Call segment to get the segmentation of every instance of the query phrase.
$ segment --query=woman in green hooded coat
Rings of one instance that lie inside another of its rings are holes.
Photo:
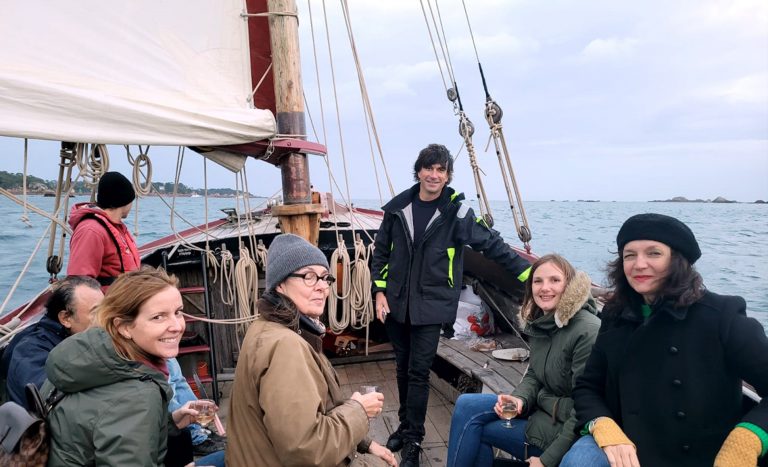
[[[519,318],[531,350],[529,367],[521,382],[511,395],[475,394],[463,394],[457,401],[451,423],[447,465],[451,467],[472,465],[491,466],[493,461],[493,447],[501,448],[519,459],[527,460],[531,466],[555,467],[574,441],[575,416],[571,394],[576,378],[581,374],[596,337],[600,323],[596,315],[595,303],[590,293],[591,281],[585,273],[575,270],[569,262],[560,256],[552,254],[542,257],[533,264]],[[502,405],[509,402],[516,403],[518,413],[511,429],[504,428],[501,418]]]

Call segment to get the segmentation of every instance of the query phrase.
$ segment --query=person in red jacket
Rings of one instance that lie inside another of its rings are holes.
[[[79,203],[72,207],[69,222],[73,232],[70,244],[70,255],[67,271],[67,275],[81,275],[93,277],[104,286],[109,286],[120,273],[136,270],[140,267],[140,259],[136,245],[127,227],[122,221],[129,215],[136,194],[130,181],[119,172],[105,172],[98,183],[96,206],[90,203]]]

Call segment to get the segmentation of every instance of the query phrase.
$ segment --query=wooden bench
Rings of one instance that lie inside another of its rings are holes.
[[[520,382],[528,366],[527,362],[507,361],[494,358],[490,352],[481,352],[470,349],[464,341],[447,339],[441,336],[437,352],[438,356],[468,376],[482,383],[483,388],[482,392],[499,394],[500,393],[510,393]],[[492,337],[500,343],[502,348],[512,348],[519,347],[528,348],[527,344],[518,336],[504,333],[500,333]]]

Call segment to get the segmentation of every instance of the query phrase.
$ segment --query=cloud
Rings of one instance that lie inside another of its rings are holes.
[[[514,36],[505,32],[501,32],[493,35],[475,35],[475,41],[481,61],[486,57],[503,56],[507,57],[532,54],[536,52],[540,49],[540,45],[538,41],[534,39]],[[452,56],[460,58],[475,60],[475,53],[471,37],[467,35],[449,40],[448,47]]]
[[[427,82],[432,83],[439,79],[439,70],[434,60],[414,63],[408,63],[390,64],[382,66],[375,66],[367,67],[364,71],[366,80],[369,86],[369,91],[374,92],[380,97],[382,96],[399,95],[409,96],[417,94],[414,88],[414,84]]]
[[[583,60],[593,61],[600,60],[611,60],[632,55],[640,41],[633,38],[609,38],[605,39],[599,38],[593,40],[581,51],[580,56]]]
[[[759,103],[766,104],[768,101],[768,73],[757,73],[733,80],[722,85],[710,88],[711,95],[723,98],[732,103]]]

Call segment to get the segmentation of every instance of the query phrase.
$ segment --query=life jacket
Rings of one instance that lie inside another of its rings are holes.
[[[125,267],[126,262],[131,256],[134,260],[134,264],[140,265],[140,257],[134,241],[129,241],[121,231],[117,229],[111,221],[105,215],[95,212],[89,212],[82,216],[81,222],[86,219],[93,219],[99,222],[106,230],[110,237],[113,241],[120,260],[120,273],[126,272]],[[103,286],[111,285],[115,281],[116,277],[97,277],[96,280]]]

